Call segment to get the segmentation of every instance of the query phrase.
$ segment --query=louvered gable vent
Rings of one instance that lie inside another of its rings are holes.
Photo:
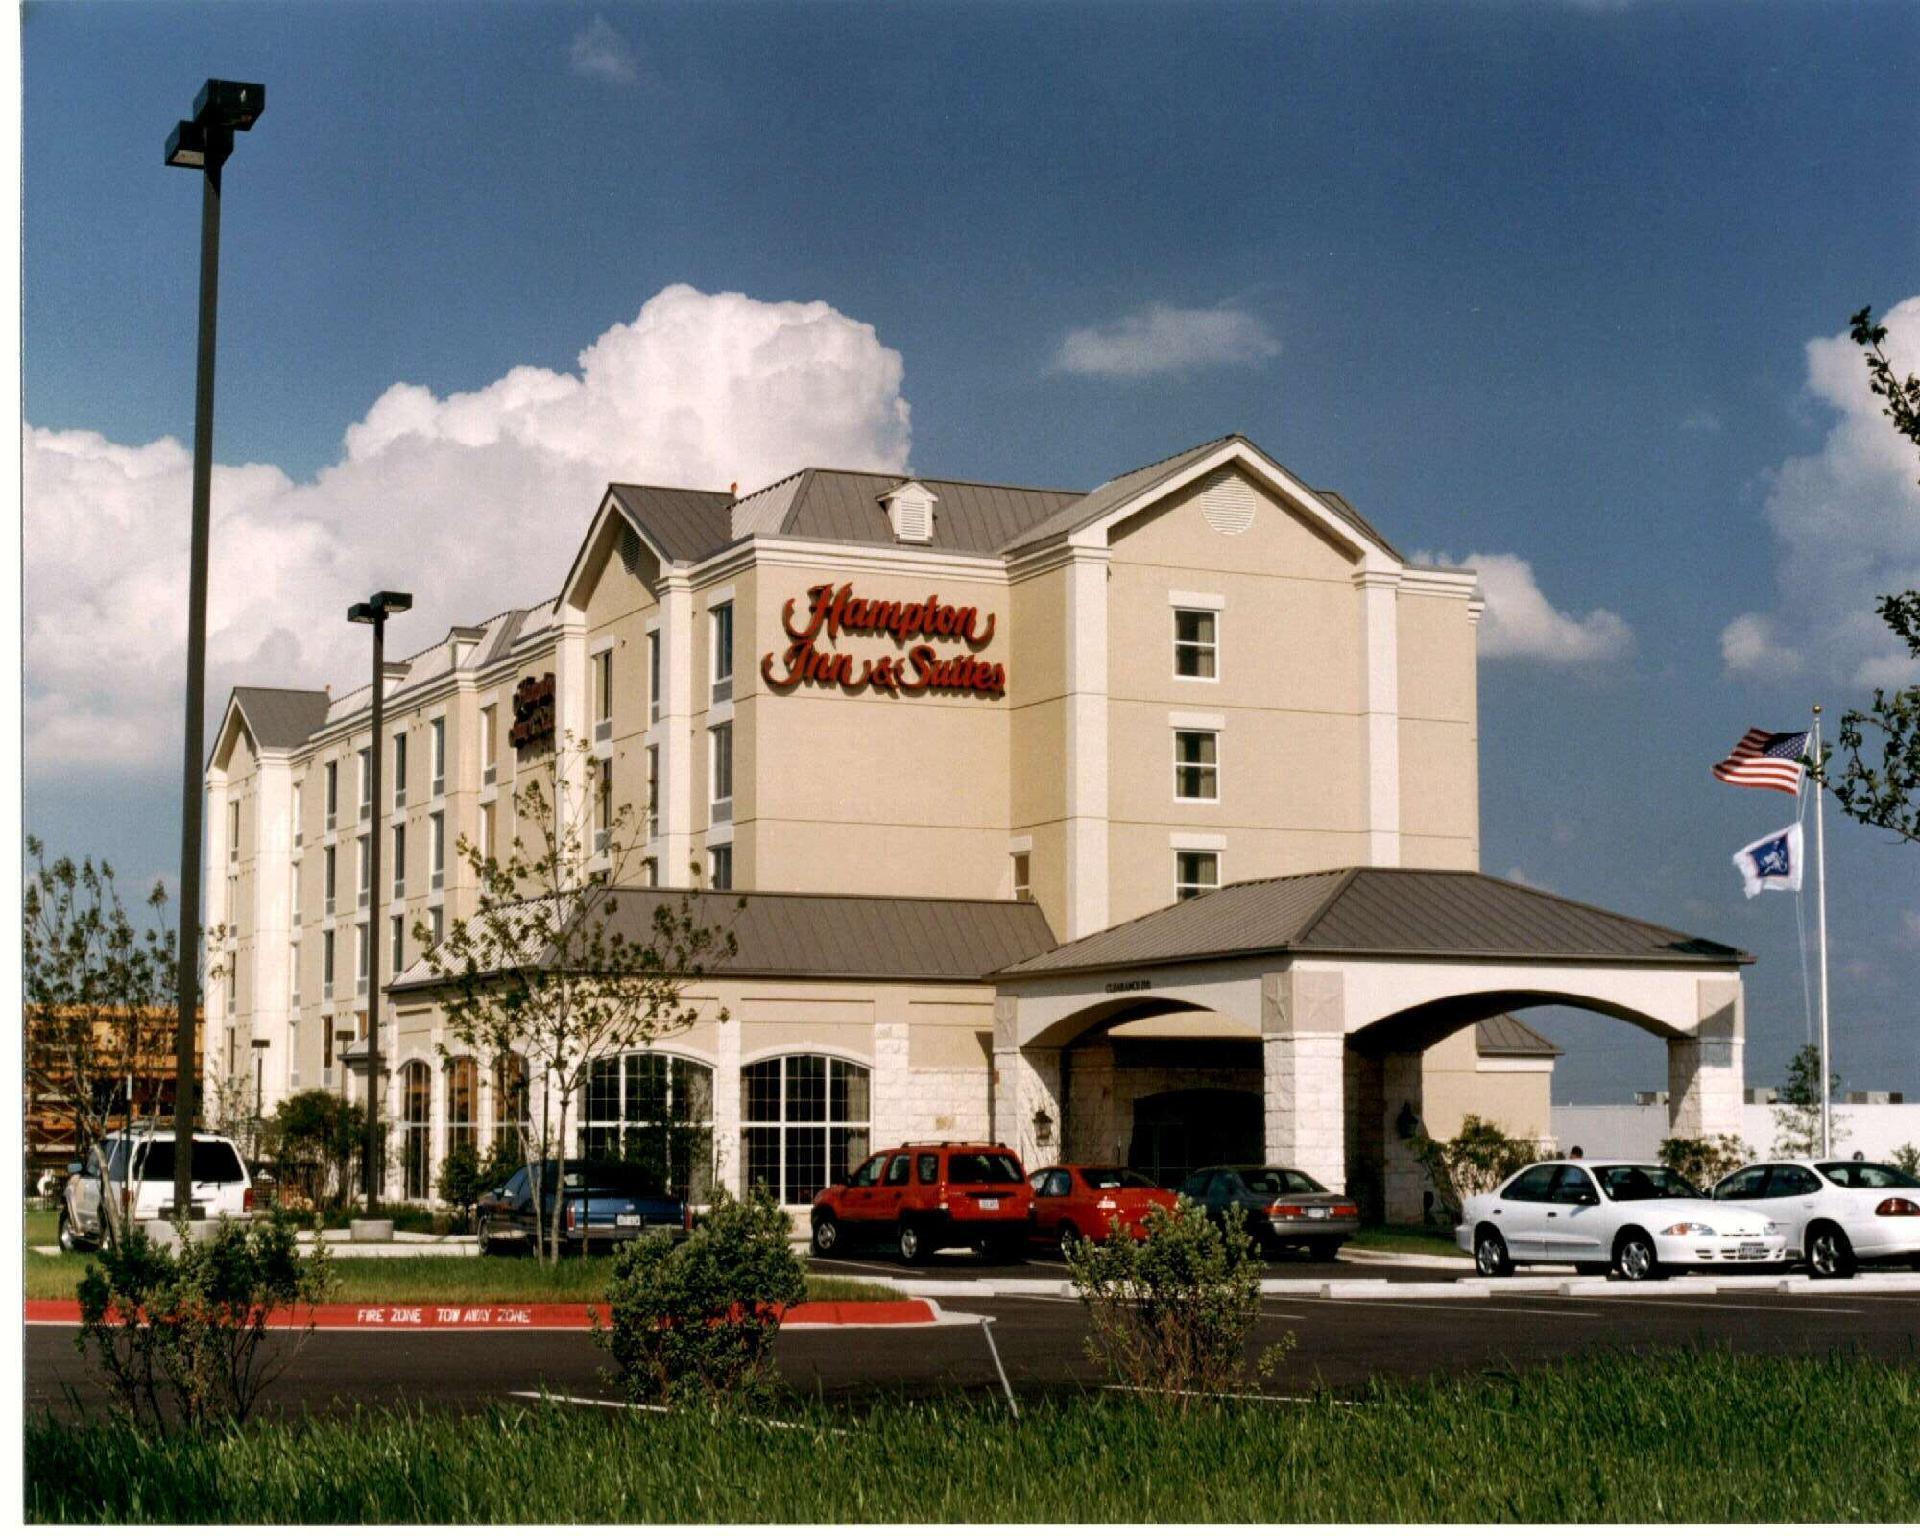
[[[930,543],[933,535],[934,505],[938,498],[923,485],[909,480],[880,497],[887,508],[893,535],[900,542]]]

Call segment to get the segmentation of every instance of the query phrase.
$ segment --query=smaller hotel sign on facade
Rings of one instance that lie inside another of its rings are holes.
[[[942,654],[930,641],[955,640],[977,649],[991,642],[997,627],[996,615],[988,613],[983,622],[977,607],[944,605],[934,593],[923,601],[905,602],[857,597],[851,584],[825,583],[808,589],[809,612],[803,621],[795,623],[796,599],[786,600],[782,625],[792,643],[778,659],[769,651],[762,660],[761,675],[774,688],[789,688],[808,683],[917,695],[928,691],[969,693],[997,697],[1005,693],[1006,666],[967,654]],[[821,641],[835,642],[843,634],[884,634],[909,647],[904,655],[864,658],[831,649]]]

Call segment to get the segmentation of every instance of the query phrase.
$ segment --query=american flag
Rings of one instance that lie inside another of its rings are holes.
[[[1809,732],[1781,733],[1752,728],[1742,737],[1728,758],[1716,764],[1711,770],[1716,778],[1734,785],[1779,790],[1796,796],[1801,787],[1804,769],[1799,760],[1805,751]]]

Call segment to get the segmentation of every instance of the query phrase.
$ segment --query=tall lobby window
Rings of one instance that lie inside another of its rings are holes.
[[[660,829],[660,747],[651,745],[646,748],[646,821],[647,835],[650,839],[658,837]]]
[[[614,685],[614,653],[610,648],[596,654],[592,659],[595,706],[595,720],[594,737],[596,741],[610,740],[612,736]]]
[[[402,1105],[403,1125],[403,1197],[410,1200],[425,1200],[429,1195],[432,1077],[431,1070],[425,1062],[413,1060],[404,1068]]]
[[[489,705],[482,708],[479,713],[479,742],[483,785],[493,785],[497,779],[497,706]]]
[[[331,1001],[334,996],[336,948],[336,931],[330,928],[324,931],[322,938],[322,975],[323,1001]]]
[[[581,1155],[590,1159],[622,1160],[648,1168],[671,1192],[697,1202],[710,1197],[713,1171],[713,1072],[708,1066],[686,1058],[655,1051],[639,1051],[597,1060],[591,1065],[580,1142]]]
[[[324,778],[325,790],[325,817],[324,830],[329,833],[334,831],[337,825],[339,778],[339,766],[337,761],[330,761],[325,766]]]
[[[357,754],[358,816],[360,820],[367,820],[371,815],[372,808],[371,795],[371,749],[360,749]]]
[[[601,759],[595,766],[595,785],[593,850],[596,855],[605,855],[609,849],[614,812],[612,763],[610,759]]]
[[[1031,856],[1029,852],[1016,852],[1011,855],[1013,898],[1017,901],[1031,902],[1033,898],[1031,884]]]
[[[1215,731],[1175,731],[1175,751],[1174,758],[1175,796],[1176,800],[1213,802],[1218,800],[1218,735]]]
[[[431,781],[430,795],[436,797],[444,794],[446,765],[446,723],[443,716],[430,722],[431,744]]]
[[[398,809],[405,807],[407,791],[407,734],[403,731],[394,734],[392,739],[393,807]]]
[[[430,886],[431,890],[440,890],[444,887],[445,825],[445,812],[433,812],[429,818],[429,866]]]
[[[525,1057],[517,1052],[504,1051],[495,1058],[493,1074],[493,1134],[496,1145],[506,1138],[512,1157],[519,1158],[530,1139],[530,1107],[529,1076]]]
[[[406,829],[404,825],[395,825],[391,830],[392,844],[392,895],[396,900],[406,895]]]
[[[460,1147],[474,1147],[477,1140],[477,1114],[479,1091],[478,1063],[473,1056],[458,1056],[448,1062],[446,1069],[447,1151],[451,1152]]]
[[[823,1055],[798,1054],[750,1064],[741,1071],[742,1156],[747,1187],[768,1186],[788,1205],[808,1205],[820,1189],[843,1180],[849,1168],[864,1160],[869,1151],[870,1075],[865,1067]]]
[[[329,917],[335,914],[337,891],[337,874],[338,852],[336,847],[329,845],[324,849],[323,870],[323,882],[324,914]]]
[[[647,634],[649,723],[657,723],[661,717],[662,699],[662,645],[660,633],[656,630]]]
[[[1174,614],[1175,636],[1175,672],[1177,677],[1206,680],[1217,678],[1217,631],[1218,615],[1212,611],[1175,609]]]
[[[369,905],[371,874],[371,836],[363,834],[356,839],[357,861],[357,882],[358,904],[362,907]]]
[[[711,699],[716,703],[732,699],[734,639],[734,610],[731,602],[714,607],[711,611],[712,665]]]
[[[1219,889],[1219,853],[1210,851],[1183,851],[1175,852],[1176,870],[1176,899],[1183,901]]]
[[[710,744],[710,775],[712,820],[732,820],[733,774],[732,727],[730,722],[712,727],[709,732]]]
[[[303,782],[294,782],[291,791],[291,824],[292,846],[298,850],[304,843],[303,820],[304,787]]]

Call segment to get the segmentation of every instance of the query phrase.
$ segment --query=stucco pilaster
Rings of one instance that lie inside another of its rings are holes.
[[[1067,645],[1065,771],[1066,931],[1059,936],[1064,941],[1079,938],[1108,926],[1110,907],[1108,841],[1109,790],[1108,627],[1107,602],[1108,550],[1077,549],[1068,572],[1066,631]]]
[[[1261,978],[1265,1156],[1269,1161],[1300,1169],[1339,1189],[1345,1182],[1344,980],[1338,972],[1288,970]]]
[[[713,1136],[716,1184],[737,1196],[742,1193],[741,1180],[743,1161],[741,1142],[741,1024],[735,1016],[717,1021],[716,1030],[713,1094]]]
[[[693,598],[689,578],[678,572],[665,572],[660,582],[662,702],[658,739],[661,755],[661,885],[678,886],[688,883],[693,855],[693,827],[694,823],[691,721],[693,710]]]
[[[1363,647],[1368,861],[1377,866],[1397,866],[1400,862],[1400,716],[1398,700],[1398,592],[1401,579],[1399,570],[1370,560],[1354,577],[1360,598]]]
[[[1744,1076],[1744,1007],[1742,983],[1737,977],[1711,977],[1698,980],[1698,1021],[1694,1034],[1668,1040],[1669,1120],[1671,1135],[1701,1139],[1740,1132],[1743,1120]]]

